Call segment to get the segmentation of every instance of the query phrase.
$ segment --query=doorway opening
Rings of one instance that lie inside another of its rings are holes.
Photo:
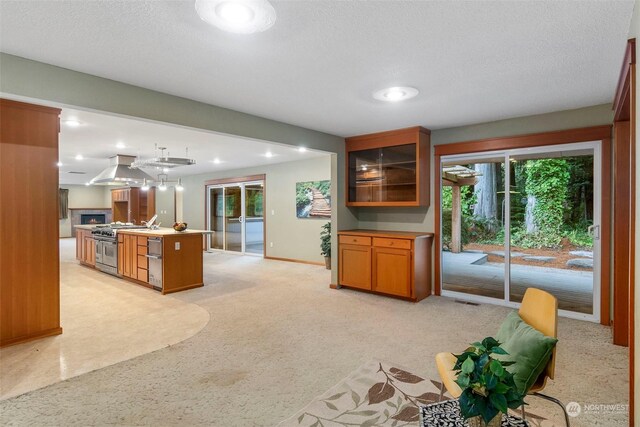
[[[257,176],[247,180],[226,179],[221,182],[208,181],[206,186],[207,230],[213,231],[207,240],[207,250],[223,251],[264,257],[265,227],[265,176]]]
[[[601,220],[601,206],[602,142],[591,142],[442,156],[440,160],[441,233],[441,277],[442,295],[478,302],[482,301],[517,307],[529,286],[546,290],[558,298],[560,313],[564,316],[600,322]]]

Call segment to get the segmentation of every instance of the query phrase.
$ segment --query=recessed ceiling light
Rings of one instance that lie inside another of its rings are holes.
[[[269,158],[273,157],[273,153],[270,152],[266,152],[265,155],[265,157]]]
[[[306,147],[300,147],[299,146],[298,151],[302,153],[307,151]]]
[[[391,87],[384,89],[380,90],[373,93],[373,98],[381,101],[390,102],[396,102],[406,100],[414,97],[418,95],[419,91],[415,88],[411,87]]]
[[[68,119],[70,120],[65,120],[64,123],[68,126],[72,127],[76,127],[80,126],[81,123],[78,121],[74,119]]]
[[[63,165],[63,163],[61,162],[57,162],[57,164],[55,164],[59,167],[62,167]]]
[[[85,184],[86,186],[90,186],[92,184],[90,182],[86,182]]]
[[[264,31],[268,29],[275,23],[276,17],[275,8],[266,0],[196,0],[195,5],[196,11],[202,20],[227,32],[247,34]]]
[[[75,160],[79,160],[77,161],[83,160],[83,156],[81,154],[77,154],[75,157]]]
[[[168,173],[169,172],[169,168],[165,168],[167,167],[163,168],[162,170],[164,173]]]
[[[118,142],[116,145],[117,148],[121,149],[126,148],[126,145],[122,142]]]
[[[215,158],[213,161],[214,164],[220,164],[221,162],[222,161],[218,158]]]

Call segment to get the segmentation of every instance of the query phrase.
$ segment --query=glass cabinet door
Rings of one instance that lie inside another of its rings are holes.
[[[362,202],[366,203],[387,202],[414,202],[418,199],[417,190],[417,148],[415,143],[348,152],[349,154],[349,202]]]

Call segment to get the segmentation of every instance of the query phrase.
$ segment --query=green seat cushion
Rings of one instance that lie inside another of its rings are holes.
[[[506,360],[517,362],[506,369],[513,374],[515,383],[521,393],[527,392],[533,385],[546,366],[552,355],[553,350],[558,340],[555,338],[546,336],[523,321],[516,312],[511,312],[501,326],[496,338],[499,342],[504,343],[500,346],[509,354],[499,358]]]
[[[507,316],[501,325],[495,337],[496,340],[503,344],[507,342],[511,337],[514,333],[517,328],[523,321],[520,317],[516,311],[511,311]]]

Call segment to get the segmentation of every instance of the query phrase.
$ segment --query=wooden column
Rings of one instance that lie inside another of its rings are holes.
[[[460,186],[454,185],[452,188],[452,211],[451,234],[452,232],[451,241],[451,246],[450,251],[453,253],[459,253],[462,251],[462,247],[461,224],[462,220],[461,203],[461,195]]]
[[[0,337],[0,347],[38,338],[63,333],[60,324],[58,174],[58,155],[59,109],[0,99],[0,115],[2,119],[0,130]]]

